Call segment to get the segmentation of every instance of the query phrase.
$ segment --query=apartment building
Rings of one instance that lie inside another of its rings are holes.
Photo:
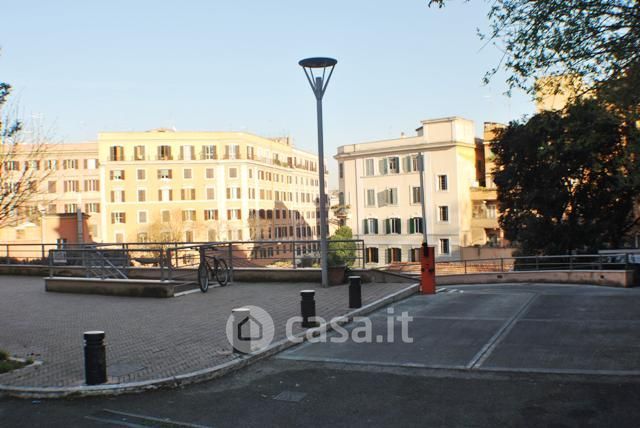
[[[4,242],[22,242],[41,241],[54,242],[63,235],[55,231],[59,228],[53,226],[71,215],[75,216],[79,208],[85,214],[84,218],[88,229],[84,238],[88,240],[100,240],[101,185],[100,181],[97,143],[88,142],[75,144],[53,144],[38,148],[28,145],[20,146],[17,152],[7,162],[11,164],[7,169],[9,174],[20,178],[25,170],[31,170],[27,175],[37,187],[30,201],[14,213],[15,219],[11,226],[0,230],[0,239]],[[45,221],[44,232],[34,230],[40,228],[41,221]],[[72,242],[74,237],[62,237],[62,239]],[[3,183],[11,183],[10,178]]]
[[[178,132],[166,129],[159,129],[147,132],[100,132],[98,139],[98,158],[100,162],[100,179],[103,184],[101,222],[103,240],[113,242],[178,241],[222,241],[296,239],[315,239],[319,230],[317,206],[319,188],[317,156],[294,148],[289,138],[265,138],[242,132]]]
[[[426,194],[427,226],[428,242],[436,247],[436,257],[440,260],[460,258],[460,247],[472,245],[471,219],[472,215],[471,188],[479,186],[476,176],[476,141],[473,122],[459,117],[423,120],[415,136],[341,146],[335,158],[339,163],[339,186],[343,202],[350,207],[347,223],[353,230],[356,237],[364,240],[367,248],[366,262],[373,265],[404,261],[418,261],[423,235],[420,180],[418,168],[418,154],[424,154],[424,174]]]

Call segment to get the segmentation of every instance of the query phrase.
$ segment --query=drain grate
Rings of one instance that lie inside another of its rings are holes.
[[[280,393],[274,397],[273,398],[273,399],[281,401],[295,402],[299,402],[308,394],[301,392],[291,391],[287,391],[285,390]]]

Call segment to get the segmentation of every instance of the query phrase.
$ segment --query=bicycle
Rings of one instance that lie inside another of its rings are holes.
[[[230,271],[226,262],[224,259],[213,256],[209,256],[213,261],[213,268],[210,264],[206,256],[201,262],[198,268],[198,283],[202,292],[207,292],[210,284],[211,280],[215,278],[222,288],[228,284],[230,277]]]

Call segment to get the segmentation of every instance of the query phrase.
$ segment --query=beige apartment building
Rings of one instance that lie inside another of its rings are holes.
[[[28,203],[15,213],[15,220],[7,227],[0,229],[0,241],[28,243],[54,242],[58,239],[73,241],[57,231],[55,225],[60,224],[61,219],[76,214],[79,209],[86,213],[84,217],[88,227],[84,237],[85,241],[100,240],[101,188],[97,144],[92,142],[73,144],[54,144],[38,148],[28,145],[21,146],[11,160],[4,160],[11,163],[9,174],[18,177],[26,170],[32,170],[27,176],[37,184],[37,190]],[[10,178],[4,182],[10,182]],[[42,222],[46,223],[41,227]]]
[[[335,157],[339,163],[339,187],[345,204],[350,207],[347,223],[353,230],[356,237],[364,240],[367,248],[366,257],[367,264],[379,265],[403,261],[418,261],[423,235],[420,180],[418,169],[418,154],[423,153],[425,158],[425,178],[428,242],[436,247],[436,256],[438,260],[459,259],[461,247],[473,245],[471,189],[480,187],[476,176],[476,141],[473,122],[459,117],[423,120],[415,136],[341,146]]]
[[[146,132],[100,132],[98,139],[98,158],[100,162],[100,179],[103,184],[101,226],[104,241],[117,242],[175,241],[228,241],[294,239],[311,240],[317,237],[318,164],[317,156],[294,148],[289,138],[265,138],[242,132],[176,132],[165,128]]]

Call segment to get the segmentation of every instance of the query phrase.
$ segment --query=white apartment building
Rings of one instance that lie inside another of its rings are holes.
[[[347,225],[351,227],[355,237],[365,240],[367,264],[375,265],[403,261],[419,261],[419,253],[423,237],[420,179],[418,169],[418,154],[423,152],[425,161],[424,179],[425,183],[428,243],[436,247],[437,260],[460,258],[460,247],[470,245],[472,236],[471,231],[472,207],[470,189],[477,186],[474,123],[469,120],[457,117],[423,120],[415,136],[341,146],[335,158],[339,163],[339,188],[345,204],[349,206]]]

